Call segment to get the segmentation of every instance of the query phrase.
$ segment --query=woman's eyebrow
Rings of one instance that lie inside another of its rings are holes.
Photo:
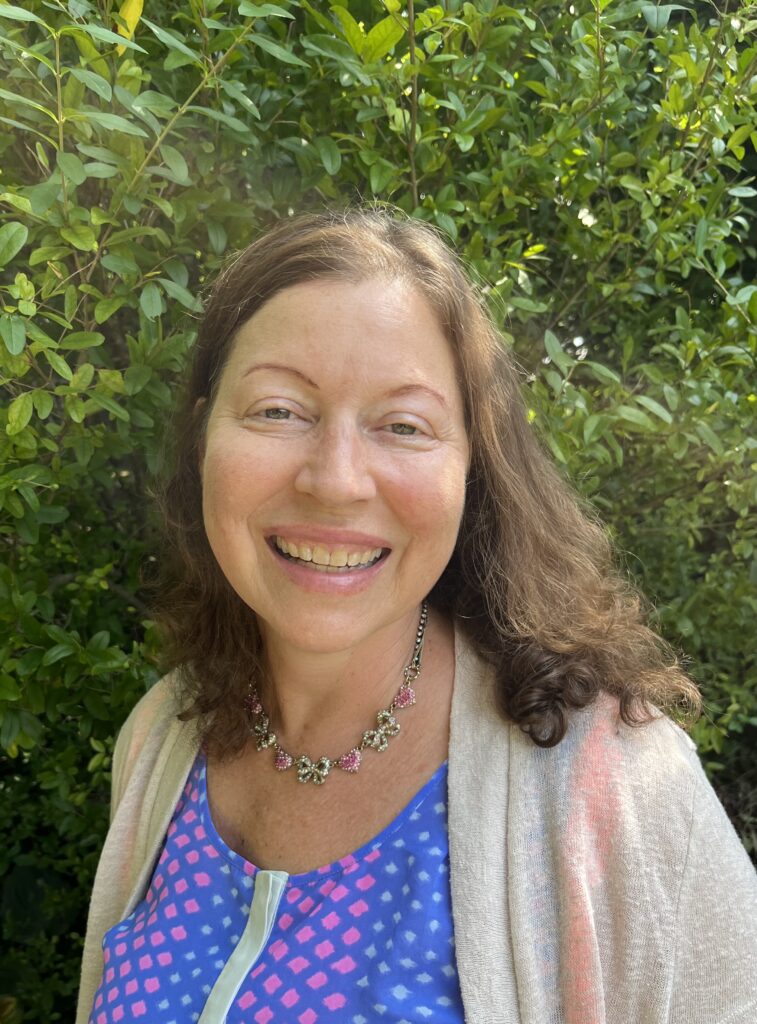
[[[315,390],[319,390],[318,385],[303,373],[295,368],[280,364],[267,362],[269,363],[262,363],[254,364],[246,369],[242,375],[243,378],[256,371],[263,370],[270,370],[288,373],[295,376],[303,381]]]
[[[416,393],[425,394],[437,400],[445,409],[449,408],[447,401],[441,393],[433,388],[427,385],[416,383],[410,383],[387,392],[387,397],[399,397],[410,394]]]
[[[449,408],[447,401],[441,393],[428,385],[417,383],[408,383],[386,392],[386,397],[400,397],[410,394],[425,394],[436,400],[445,409]],[[303,381],[315,390],[319,390],[318,385],[304,373],[292,367],[282,364],[267,362],[254,364],[246,369],[242,375],[243,378],[254,372],[262,370],[268,370],[288,373]]]

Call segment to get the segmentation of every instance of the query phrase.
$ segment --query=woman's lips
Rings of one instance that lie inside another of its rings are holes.
[[[300,524],[292,523],[290,524],[275,524],[266,531],[266,537],[269,541],[278,537],[296,543],[302,542],[312,545],[320,545],[330,550],[341,548],[358,551],[376,548],[391,548],[388,538],[360,531],[348,530],[336,527],[320,526],[304,523]]]

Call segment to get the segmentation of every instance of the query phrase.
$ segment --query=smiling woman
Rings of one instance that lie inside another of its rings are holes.
[[[397,279],[379,278],[356,283],[328,279],[297,284],[274,296],[243,324],[221,375],[207,416],[202,463],[203,515],[207,537],[221,571],[245,604],[255,612],[269,658],[273,647],[329,651],[337,645],[349,649],[397,624],[416,620],[419,603],[438,581],[454,550],[464,504],[468,451],[462,396],[457,385],[454,355],[426,299],[407,283]],[[276,538],[297,550],[297,559],[282,557],[283,546]],[[310,719],[309,708],[302,706],[301,718]]]
[[[131,1020],[223,1022],[414,1021],[544,1024],[748,1024],[757,1012],[757,879],[684,731],[662,712],[687,705],[693,717],[700,698],[668,647],[642,620],[640,598],[615,570],[607,537],[545,456],[529,426],[514,364],[456,258],[432,229],[388,212],[354,211],[289,219],[230,261],[210,295],[175,435],[175,468],[162,496],[167,530],[161,607],[169,674],[140,701],[119,736],[114,759],[113,817],[95,882],[83,964],[77,1024]]]

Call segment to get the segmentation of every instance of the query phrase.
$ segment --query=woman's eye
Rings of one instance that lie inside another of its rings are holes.
[[[393,423],[388,426],[390,430],[397,435],[402,436],[413,436],[418,433],[418,428],[410,424],[399,422],[397,423]]]
[[[264,410],[263,414],[266,419],[277,420],[283,420],[288,419],[291,415],[291,411],[284,408],[277,408],[268,408]]]

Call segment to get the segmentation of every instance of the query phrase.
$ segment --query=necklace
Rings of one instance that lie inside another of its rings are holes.
[[[322,785],[333,767],[354,775],[359,770],[362,760],[362,752],[370,748],[382,753],[387,748],[389,740],[400,732],[400,725],[397,721],[394,712],[416,704],[416,694],[411,684],[420,676],[424,637],[428,616],[428,607],[425,599],[422,603],[414,648],[410,661],[403,671],[403,682],[388,708],[380,710],[376,716],[376,728],[364,732],[359,743],[337,758],[321,757],[314,761],[306,755],[292,755],[278,743],[276,735],[269,729],[269,719],[264,710],[256,689],[251,683],[244,701],[244,708],[250,718],[250,731],[255,738],[258,752],[272,747],[275,751],[274,764],[276,769],[283,772],[292,767],[296,769],[298,782]]]

